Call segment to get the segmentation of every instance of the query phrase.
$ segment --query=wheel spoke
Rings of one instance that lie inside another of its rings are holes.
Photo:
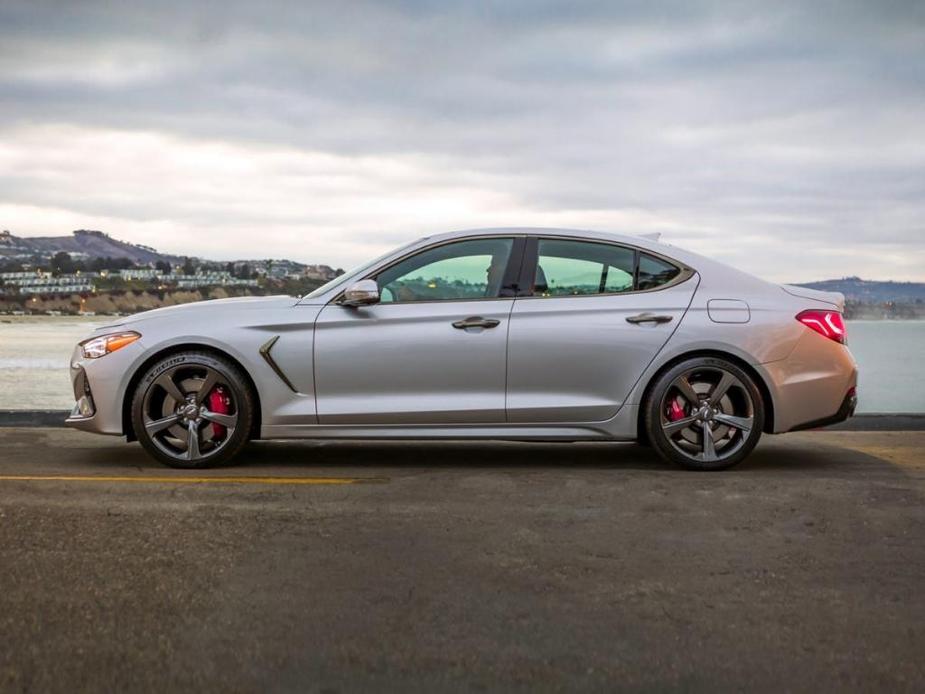
[[[703,461],[713,461],[717,459],[714,443],[713,434],[712,430],[707,422],[702,422],[703,438]]]
[[[753,425],[753,417],[743,417],[725,414],[723,413],[716,413],[713,418],[718,422],[725,424],[741,431],[746,434],[750,431]]]
[[[210,368],[206,374],[206,376],[195,396],[195,403],[200,406],[205,398],[214,387],[218,384],[219,378],[218,374]]]
[[[162,388],[178,403],[184,402],[185,396],[171,377],[169,373],[164,373],[154,383]]]
[[[692,405],[697,406],[700,404],[700,399],[698,393],[693,388],[690,382],[686,376],[681,376],[675,380],[673,384],[680,392],[685,399]]]
[[[146,420],[144,423],[146,431],[149,435],[153,435],[177,423],[179,419],[179,415],[175,414],[171,414],[163,418],[155,420]]]
[[[697,421],[697,417],[693,416],[674,421],[668,422],[662,425],[663,430],[666,435],[670,436],[678,432],[691,426],[695,422]]]
[[[200,457],[198,425],[195,420],[190,420],[188,427],[187,446],[187,459],[191,461],[198,459]]]
[[[708,403],[714,408],[723,397],[731,386],[737,383],[737,379],[726,371],[723,371],[719,382],[709,393]]]
[[[225,414],[212,412],[204,409],[199,413],[203,419],[219,424],[233,430],[237,421],[237,414]]]

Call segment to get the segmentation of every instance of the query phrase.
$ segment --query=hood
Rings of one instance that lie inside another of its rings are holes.
[[[125,317],[114,323],[108,324],[96,329],[99,331],[160,318],[171,318],[183,316],[191,316],[201,313],[228,310],[232,311],[261,310],[290,307],[298,303],[299,298],[285,295],[277,295],[265,297],[239,297],[201,301],[149,310]]]
[[[797,297],[827,303],[833,305],[840,311],[844,312],[845,298],[843,294],[839,292],[830,292],[792,285],[785,285],[780,285],[783,290],[789,294]]]

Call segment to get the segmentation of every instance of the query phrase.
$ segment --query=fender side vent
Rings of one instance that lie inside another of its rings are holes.
[[[281,336],[277,335],[270,339],[259,348],[259,352],[270,367],[289,389],[297,393],[296,389],[280,368],[278,364],[274,361],[271,355],[272,348]]]

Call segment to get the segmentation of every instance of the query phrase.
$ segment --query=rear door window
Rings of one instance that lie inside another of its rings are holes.
[[[537,260],[533,281],[533,296],[547,297],[610,294],[649,290],[668,284],[677,278],[682,271],[679,267],[654,255],[633,248],[607,243],[569,239],[539,238],[537,242]]]
[[[634,250],[614,245],[581,241],[554,239],[538,239],[538,259],[535,276],[534,295],[544,296],[587,295],[632,291],[634,286]]]

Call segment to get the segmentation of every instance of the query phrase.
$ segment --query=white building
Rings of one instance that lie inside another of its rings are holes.
[[[244,279],[234,279],[228,271],[208,271],[192,275],[183,275],[181,274],[169,276],[168,280],[179,288],[193,289],[206,286],[258,286],[257,280]]]
[[[117,274],[125,281],[135,280],[158,280],[163,277],[163,273],[159,270],[147,268],[129,268],[112,273]]]
[[[96,289],[88,278],[74,275],[63,275],[58,277],[42,276],[35,273],[28,273],[29,277],[6,280],[4,284],[9,287],[17,287],[20,294],[63,294],[91,292]]]
[[[41,285],[19,287],[19,294],[61,294],[84,293],[91,292],[95,289],[93,285],[88,283],[79,284],[78,282],[71,284]]]
[[[39,273],[32,271],[34,272],[10,272],[0,273],[0,284],[4,284],[9,282],[12,280],[19,280],[36,278],[40,277]]]

